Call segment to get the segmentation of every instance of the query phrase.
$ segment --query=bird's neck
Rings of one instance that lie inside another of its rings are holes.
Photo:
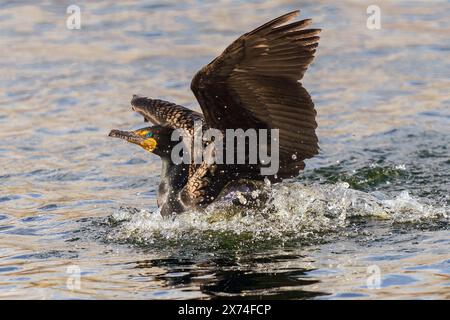
[[[189,165],[185,164],[174,164],[170,158],[162,158],[161,161],[162,161],[161,176],[161,181],[164,181],[175,190],[180,190],[187,182],[189,170]]]
[[[169,214],[173,211],[179,211],[178,204],[178,195],[182,188],[186,185],[188,178],[189,170],[189,166],[185,164],[181,164],[177,165],[172,162],[170,158],[163,157],[162,159],[161,157],[162,165],[160,183],[158,189],[158,196],[157,201],[158,207],[162,207],[162,211],[167,211]]]

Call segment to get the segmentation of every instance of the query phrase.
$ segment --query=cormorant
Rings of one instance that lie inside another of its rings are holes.
[[[171,151],[179,141],[171,141],[172,132],[177,129],[184,129],[193,134],[195,122],[200,122],[204,128],[214,128],[223,132],[227,129],[279,129],[279,171],[268,178],[276,181],[297,176],[304,167],[304,159],[310,158],[318,153],[318,141],[315,131],[317,124],[315,120],[316,112],[310,96],[299,81],[312,61],[318,44],[320,29],[303,29],[312,23],[310,19],[285,24],[299,14],[298,10],[281,16],[241,36],[225,49],[223,53],[201,69],[194,77],[191,83],[191,88],[200,105],[203,115],[187,108],[170,102],[133,95],[131,103],[132,109],[144,117],[145,122],[150,122],[155,125],[132,131],[111,130],[110,136],[121,138],[136,144],[161,157],[162,163],[161,180],[158,191],[158,205],[161,209],[161,214],[165,216],[205,206],[214,201],[225,187],[242,179],[260,180],[264,179],[260,172],[261,165],[237,165],[210,163],[206,160],[200,164],[188,163],[175,164],[171,158]]]

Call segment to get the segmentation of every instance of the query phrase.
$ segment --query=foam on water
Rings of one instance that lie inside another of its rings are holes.
[[[315,241],[320,239],[322,235],[339,232],[354,221],[382,220],[397,223],[448,222],[448,208],[423,203],[404,191],[391,198],[380,192],[368,193],[351,189],[347,182],[324,185],[305,185],[298,182],[285,182],[272,186],[265,185],[262,190],[245,195],[240,192],[231,193],[226,200],[218,201],[210,206],[203,212],[189,212],[169,219],[161,217],[159,211],[153,212],[138,209],[122,208],[108,218],[115,227],[109,234],[109,238],[116,240],[136,242],[147,244],[159,243],[163,240],[177,243],[189,241],[193,242],[201,240],[214,241],[221,237],[233,238],[233,242],[247,240],[262,242],[267,241],[310,240]]]

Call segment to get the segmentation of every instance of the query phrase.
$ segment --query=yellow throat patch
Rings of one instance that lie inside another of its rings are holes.
[[[152,151],[156,148],[157,144],[157,141],[153,138],[149,138],[145,140],[140,145],[146,150],[151,152]]]

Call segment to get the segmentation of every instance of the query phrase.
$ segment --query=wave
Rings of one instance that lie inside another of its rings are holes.
[[[427,224],[448,226],[449,212],[446,206],[428,204],[410,195],[406,190],[391,197],[378,191],[370,193],[351,189],[347,182],[321,185],[317,183],[307,185],[294,181],[272,185],[265,183],[260,190],[251,192],[233,191],[222,199],[215,202],[202,212],[188,212],[169,219],[161,216],[158,210],[152,211],[133,208],[121,208],[116,212],[109,216],[110,231],[108,235],[108,240],[129,242],[147,245],[181,245],[202,243],[206,245],[219,242],[221,246],[243,242],[259,243],[276,242],[285,243],[291,241],[315,242],[323,240],[330,234],[338,234],[359,222],[380,221],[396,224],[420,225]]]

